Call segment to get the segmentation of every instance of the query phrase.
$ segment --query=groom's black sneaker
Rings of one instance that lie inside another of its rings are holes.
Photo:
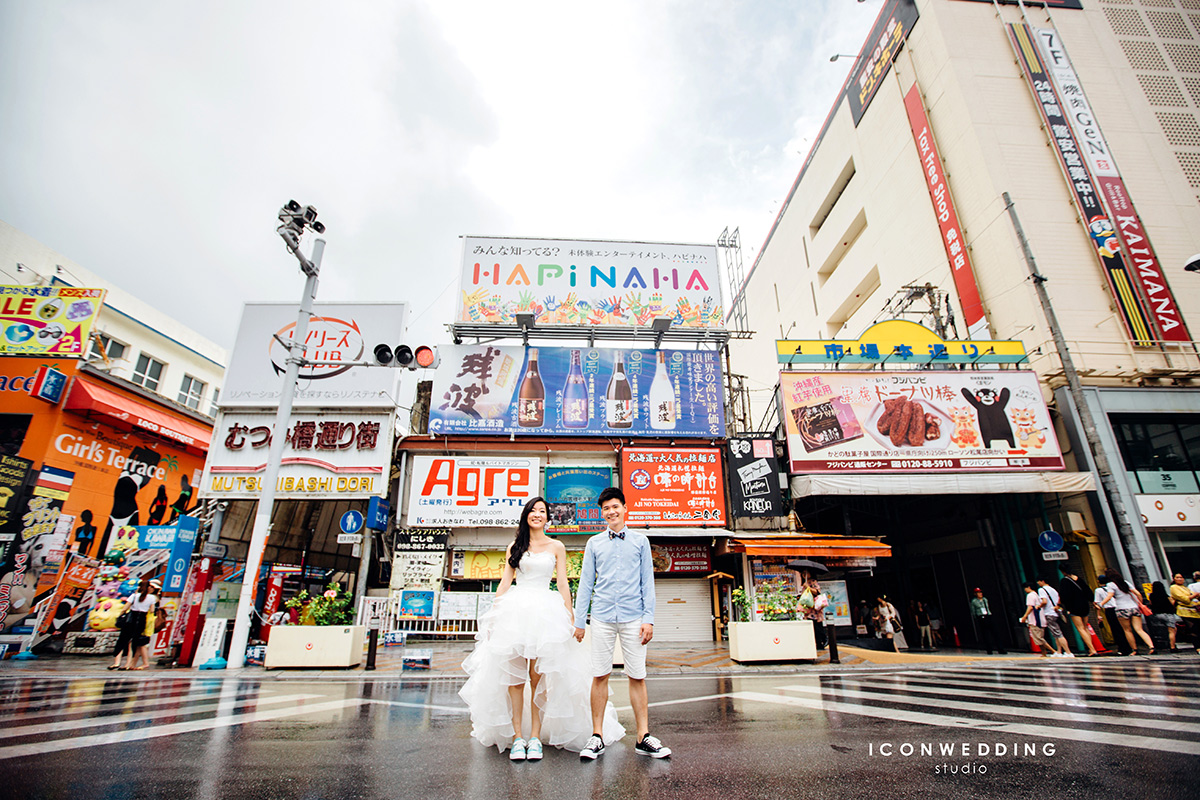
[[[583,759],[593,760],[603,754],[606,749],[602,737],[598,735],[593,734],[590,738],[585,746],[580,753],[580,758]]]
[[[671,756],[671,750],[663,745],[656,737],[647,734],[639,741],[635,744],[635,752],[640,755],[648,756],[654,758],[663,758]]]

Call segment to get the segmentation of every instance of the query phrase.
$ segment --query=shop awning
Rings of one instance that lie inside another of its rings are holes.
[[[164,412],[105,388],[81,379],[76,379],[64,405],[65,410],[82,411],[110,417],[114,424],[136,427],[201,451],[207,451],[212,432],[198,424],[170,416]]]
[[[1034,493],[1077,493],[1096,490],[1096,483],[1091,473],[1042,471],[1023,473],[963,473],[866,475],[814,474],[792,476],[790,486],[793,497],[820,495],[928,495]]]
[[[748,555],[835,558],[860,558],[891,557],[891,547],[873,539],[815,535],[792,535],[760,538],[733,538],[728,543],[731,551]]]

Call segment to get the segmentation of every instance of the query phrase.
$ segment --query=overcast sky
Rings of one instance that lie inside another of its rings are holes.
[[[748,269],[853,61],[829,62],[831,53],[857,53],[883,0],[640,0],[603,2],[198,2],[0,2],[0,218],[224,346],[231,348],[242,302],[299,299],[304,280],[275,233],[276,211],[289,197],[317,207],[328,228],[318,301],[401,300],[411,302],[410,338],[444,337],[457,289],[462,234],[713,243],[725,227],[740,227]],[[0,282],[15,282],[14,265],[2,264]]]

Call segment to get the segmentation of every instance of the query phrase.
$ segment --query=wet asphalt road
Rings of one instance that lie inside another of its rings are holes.
[[[650,678],[651,728],[674,752],[672,759],[657,761],[634,755],[630,735],[594,763],[582,763],[574,753],[549,750],[541,763],[515,763],[469,739],[470,724],[456,693],[462,681],[420,677],[320,680],[176,674],[104,677],[0,677],[0,793],[19,798],[501,798],[790,798],[1067,797],[1193,797],[1200,774],[1200,657],[1055,662],[811,674]],[[614,676],[615,702],[626,725],[632,727],[624,681]]]

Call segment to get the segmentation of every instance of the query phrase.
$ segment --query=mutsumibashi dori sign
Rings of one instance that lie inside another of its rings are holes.
[[[629,242],[465,237],[459,306],[456,316],[459,323],[515,324],[517,314],[532,314],[536,325],[649,326],[655,318],[670,318],[674,327],[723,329],[724,325],[716,246]]]

